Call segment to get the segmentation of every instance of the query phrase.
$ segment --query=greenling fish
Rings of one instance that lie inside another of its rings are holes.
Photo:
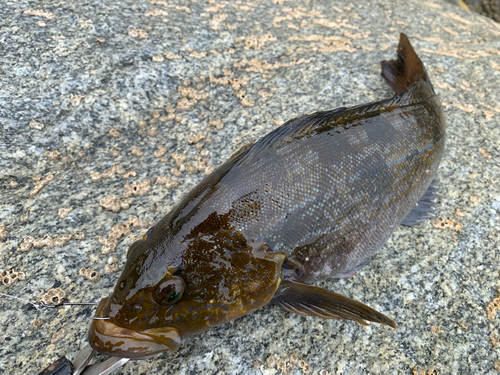
[[[435,94],[424,67],[405,35],[401,33],[397,60],[382,61],[382,75],[396,93],[393,98],[354,107],[314,113],[290,120],[255,143],[244,147],[202,181],[170,212],[129,248],[125,267],[112,294],[100,302],[88,335],[91,346],[99,352],[124,358],[141,359],[179,347],[183,337],[199,333],[237,318],[271,302],[290,312],[329,319],[353,320],[365,325],[369,321],[397,327],[391,319],[367,306],[343,296],[309,284],[325,278],[350,276],[368,261],[373,253],[380,248],[400,224],[413,225],[432,215],[435,192],[432,182],[439,165],[445,143],[445,120],[440,100]]]

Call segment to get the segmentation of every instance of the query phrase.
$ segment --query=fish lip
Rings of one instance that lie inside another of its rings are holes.
[[[156,328],[138,331],[119,326],[108,320],[92,320],[88,334],[88,340],[93,349],[101,353],[113,356],[134,359],[145,359],[162,352],[174,350],[180,346],[181,340],[179,332],[174,328]],[[108,298],[103,298],[99,304],[95,316],[100,317]]]

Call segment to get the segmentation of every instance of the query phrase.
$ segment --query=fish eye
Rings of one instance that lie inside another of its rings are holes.
[[[153,297],[156,302],[161,305],[169,305],[174,304],[179,301],[182,297],[185,290],[185,284],[182,278],[174,276],[161,283],[153,292]]]

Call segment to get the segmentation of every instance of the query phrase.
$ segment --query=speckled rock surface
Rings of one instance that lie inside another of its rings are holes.
[[[476,12],[492,19],[500,23],[500,0],[445,0],[451,3],[461,7],[468,10]]]
[[[500,220],[500,99],[500,26],[493,21],[440,1],[336,1],[279,0],[271,1],[93,1],[73,2],[6,0],[0,8],[0,216],[0,271],[24,272],[25,278],[0,291],[35,302],[51,288],[60,287],[71,301],[97,301],[111,292],[119,272],[104,273],[123,266],[127,247],[173,207],[190,188],[245,143],[256,140],[287,119],[305,113],[368,102],[391,96],[391,91],[379,75],[379,61],[394,57],[400,30],[407,34],[421,57],[446,108],[449,139],[438,177],[441,181],[438,212],[449,228],[436,228],[430,221],[415,227],[398,229],[369,265],[347,280],[331,280],[320,285],[368,304],[398,321],[398,329],[301,317],[269,306],[198,336],[186,338],[178,351],[125,365],[118,373],[227,374],[320,373],[358,374],[441,373],[496,373],[500,365],[500,317],[488,317],[487,308],[498,297]],[[0,298],[0,373],[36,374],[63,354],[72,359],[85,344],[90,308],[75,307],[39,312],[27,304]],[[93,282],[78,274],[81,268],[97,270],[102,276]]]

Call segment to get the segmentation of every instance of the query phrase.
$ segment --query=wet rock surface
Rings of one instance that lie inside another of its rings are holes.
[[[399,228],[369,264],[350,279],[324,281],[321,286],[363,302],[392,317],[398,324],[398,329],[302,317],[268,306],[203,334],[185,339],[179,351],[128,364],[117,373],[243,373],[411,373],[439,371],[443,373],[494,373],[500,367],[498,306],[500,218],[500,106],[500,26],[491,20],[441,1],[337,1],[333,7],[330,1],[90,1],[71,3],[7,0],[1,6],[0,49],[0,272],[23,274],[25,279],[0,287],[0,292],[33,301],[41,299],[51,289],[61,288],[67,301],[96,301],[109,294],[124,264],[127,247],[173,207],[197,182],[246,143],[257,140],[283,122],[302,114],[378,100],[393,95],[380,76],[380,60],[394,58],[399,32],[405,32],[423,61],[445,107],[448,126],[447,146],[439,173],[438,219],[410,228]],[[41,312],[16,300],[0,299],[0,372],[5,373],[37,373],[64,354],[72,359],[85,343],[92,308],[66,307]],[[79,274],[81,268],[98,271],[100,278],[92,281]]]

